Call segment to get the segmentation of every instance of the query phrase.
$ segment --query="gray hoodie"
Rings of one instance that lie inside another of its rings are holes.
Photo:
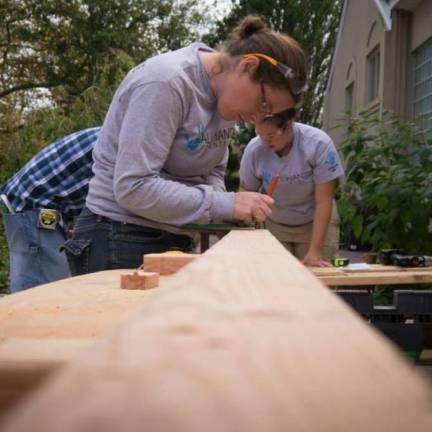
[[[177,233],[180,225],[193,222],[207,223],[211,220],[231,220],[234,212],[234,193],[225,192],[224,177],[228,156],[228,143],[234,129],[234,123],[223,120],[217,112],[217,101],[211,89],[208,76],[200,61],[198,54],[199,50],[210,50],[205,44],[195,43],[185,48],[154,57],[132,69],[122,82],[111,103],[93,153],[94,163],[94,176],[91,180],[86,205],[92,212],[119,221],[158,228]]]

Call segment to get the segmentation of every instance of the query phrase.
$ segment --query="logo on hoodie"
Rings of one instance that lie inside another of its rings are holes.
[[[188,150],[193,153],[197,151],[204,138],[204,127],[201,123],[196,127],[195,132],[195,137],[190,136],[188,133],[185,133],[185,137],[186,141],[185,145]]]
[[[264,183],[266,184],[270,184],[273,178],[273,176],[270,172],[266,171],[263,171],[262,174],[262,178]]]

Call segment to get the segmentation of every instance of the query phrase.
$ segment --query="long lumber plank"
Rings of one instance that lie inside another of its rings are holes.
[[[12,338],[0,343],[0,415],[4,413],[20,400],[25,395],[37,388],[51,373],[68,362],[80,351],[88,347],[92,342],[86,339],[14,339]]]
[[[334,268],[336,267],[308,267],[316,277],[335,275],[356,273],[360,272],[366,274],[370,273],[395,272],[401,273],[410,272],[419,272],[432,273],[432,267],[405,267],[389,266],[377,264],[369,264],[370,269],[366,269],[359,271],[347,270],[343,267]]]
[[[134,290],[121,290],[120,285],[120,277],[126,270],[114,270],[85,275],[44,285],[1,298],[0,303],[0,342],[11,338],[38,339],[97,338],[116,326],[124,317],[146,297],[148,291]]]
[[[0,416],[31,391],[35,389],[56,370],[71,359],[76,351],[115,328],[145,297],[147,291],[133,290],[121,290],[120,285],[120,276],[126,272],[122,270],[114,270],[76,277],[40,286],[19,293],[0,298]]]
[[[175,273],[183,267],[188,264],[194,260],[199,258],[201,256],[198,254],[190,254],[182,253],[178,254],[166,253],[148,254],[144,255],[143,264],[144,270],[150,272],[156,272],[162,275],[171,275]]]
[[[357,272],[343,273],[338,275],[318,276],[321,281],[330,286],[341,285],[345,286],[372,285],[383,285],[406,284],[411,284],[432,283],[432,269],[428,272],[422,271],[409,271],[402,272],[398,271],[376,272]]]
[[[267,231],[259,230],[252,232],[232,232],[202,256],[162,283],[160,288],[148,292],[141,306],[123,325],[65,368],[32,398],[15,410],[4,425],[4,431],[148,430],[155,431],[318,431],[426,431],[432,428],[431,392],[392,346],[358,317],[349,308],[278,244]]]

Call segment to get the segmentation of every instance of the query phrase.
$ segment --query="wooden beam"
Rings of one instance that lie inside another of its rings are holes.
[[[369,265],[370,269],[366,269],[359,271],[348,270],[345,268],[331,268],[309,267],[309,270],[322,281],[329,286],[347,286],[368,285],[407,284],[432,283],[432,267],[407,268],[392,266],[378,265]]]
[[[69,354],[74,354],[75,350],[106,334],[117,326],[146,297],[147,291],[137,290],[121,290],[120,285],[120,277],[126,270],[114,270],[85,275],[44,285],[1,298],[0,303],[0,414],[43,382],[50,374],[69,361]]]
[[[372,273],[397,272],[401,273],[410,272],[417,272],[432,273],[432,267],[423,267],[409,268],[405,267],[389,266],[378,264],[369,264],[370,269],[354,270],[348,270],[344,267],[334,268],[336,267],[308,267],[313,273],[316,277],[335,275],[357,273]]]
[[[122,289],[149,289],[157,287],[159,283],[159,273],[155,272],[146,272],[137,270],[130,273],[125,273],[121,275],[120,280],[120,284]]]
[[[9,339],[0,343],[0,415],[4,413],[29,393],[34,390],[53,372],[70,361],[79,351],[88,347],[92,342],[87,339],[47,339],[43,340],[29,339]]]
[[[265,230],[250,232],[232,232],[202,256],[173,277],[162,280],[159,289],[148,291],[143,303],[122,326],[59,372],[54,379],[11,414],[3,427],[6,432],[29,431],[123,430],[179,431],[300,431],[304,432],[432,430],[431,392],[392,345],[370,327],[294,258]]]
[[[319,276],[319,279],[326,284],[330,286],[348,286],[371,285],[384,285],[407,284],[411,284],[432,283],[432,269],[428,272],[422,271],[406,271],[402,272],[398,271],[378,272],[358,272],[342,273],[338,275]]]
[[[162,275],[170,275],[174,274],[183,267],[199,257],[199,254],[192,254],[182,253],[178,254],[164,253],[158,254],[148,254],[144,255],[143,263],[143,267],[145,271],[150,272],[156,272]]]
[[[1,298],[0,303],[0,342],[12,338],[37,339],[67,339],[88,338],[92,339],[102,336],[119,324],[130,311],[139,305],[149,292],[145,290],[121,290],[120,285],[120,277],[126,270],[113,270],[75,277],[44,285]]]

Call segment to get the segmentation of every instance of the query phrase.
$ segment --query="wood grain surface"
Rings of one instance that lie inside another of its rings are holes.
[[[157,432],[168,431],[321,431],[432,431],[432,392],[396,350],[295,259],[265,230],[231,232],[202,256],[172,276],[161,280],[159,288],[145,292],[129,291],[140,296],[141,305],[106,337],[99,339],[41,387],[36,393],[12,412],[3,425],[3,431],[124,431],[145,430]],[[96,288],[104,283],[102,275],[89,275],[88,279],[70,280],[62,286],[78,309],[90,309],[90,303],[75,300],[74,286],[88,284],[94,287],[97,307],[113,306],[112,297]],[[82,290],[82,296],[91,296],[90,291]],[[139,299],[130,297],[124,304]]]

